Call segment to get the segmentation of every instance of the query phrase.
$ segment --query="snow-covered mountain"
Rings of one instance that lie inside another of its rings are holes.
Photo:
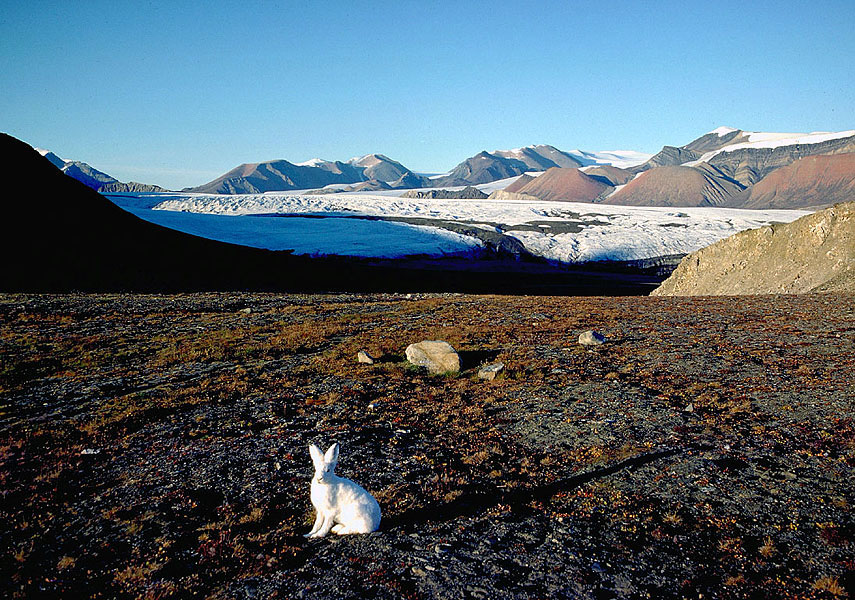
[[[558,167],[563,168],[576,168],[582,166],[582,163],[568,153],[562,151],[551,145],[532,145],[510,150],[495,150],[489,154],[513,160],[518,160],[526,164],[529,171],[544,171],[550,168]]]
[[[398,162],[393,160],[382,154],[370,154],[360,157],[356,157],[346,161],[350,164],[363,169],[363,177],[367,180],[375,180],[391,184],[399,180],[404,176],[411,173],[411,171]]]

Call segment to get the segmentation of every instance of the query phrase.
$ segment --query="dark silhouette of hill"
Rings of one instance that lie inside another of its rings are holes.
[[[299,273],[302,261],[283,252],[259,250],[203,239],[146,222],[125,211],[82,183],[63,173],[28,145],[8,135],[0,134],[0,144],[9,170],[17,175],[2,189],[5,211],[0,238],[3,260],[0,288],[7,291],[110,290],[159,291],[176,290],[270,288],[282,287],[293,274],[304,284],[312,283],[306,274]]]

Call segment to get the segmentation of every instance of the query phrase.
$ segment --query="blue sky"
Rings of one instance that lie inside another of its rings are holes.
[[[179,188],[203,183],[242,163],[284,158],[297,163],[313,157],[340,160],[380,151],[417,171],[442,172],[479,151],[546,143],[565,149],[658,151],[663,144],[681,145],[722,124],[755,131],[835,131],[855,128],[855,1],[805,2],[536,2],[216,2],[48,2],[7,0],[0,14],[0,130],[66,158],[82,160],[118,178]]]

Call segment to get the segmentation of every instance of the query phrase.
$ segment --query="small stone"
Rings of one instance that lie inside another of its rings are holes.
[[[426,571],[419,567],[414,567],[410,568],[414,575],[421,577],[423,577],[427,575]]]
[[[487,365],[479,369],[478,375],[479,379],[486,380],[490,381],[495,379],[498,374],[504,369],[504,363],[495,363],[493,364]]]
[[[599,333],[592,330],[588,330],[583,333],[579,336],[579,344],[586,346],[595,346],[602,345],[606,340],[605,336]]]
[[[364,364],[368,364],[370,365],[375,363],[375,359],[367,352],[363,350],[360,350],[357,355],[358,362]]]
[[[413,365],[426,367],[431,374],[455,373],[460,371],[460,357],[451,345],[443,341],[423,341],[408,346],[405,352],[407,360]]]
[[[684,412],[691,413],[695,410],[694,409],[693,403],[689,403],[684,409]]]
[[[438,555],[446,554],[451,551],[451,546],[448,544],[440,543],[435,546],[434,551]]]
[[[240,312],[244,314],[250,314],[252,313],[252,309],[249,307],[247,307],[242,309],[238,312]]]

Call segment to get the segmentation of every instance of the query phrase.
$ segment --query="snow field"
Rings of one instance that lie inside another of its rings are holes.
[[[789,222],[810,212],[794,210],[753,210],[718,208],[635,207],[601,204],[533,201],[430,199],[413,199],[361,194],[343,194],[316,196],[282,193],[231,196],[219,195],[172,193],[139,195],[135,198],[113,198],[119,203],[133,204],[142,218],[207,237],[251,245],[253,236],[274,235],[269,228],[275,228],[282,248],[294,248],[297,253],[372,256],[401,256],[407,254],[445,254],[473,249],[481,242],[434,227],[415,227],[367,220],[334,218],[344,215],[387,217],[419,217],[442,221],[456,221],[491,229],[501,226],[507,234],[520,240],[531,253],[563,263],[602,260],[631,260],[691,252],[740,231],[777,222]],[[554,221],[556,225],[573,223],[582,229],[577,233],[554,233],[551,227],[539,227],[540,231],[518,231],[512,227]],[[299,215],[324,215],[327,219],[302,219],[246,216],[276,214]],[[219,220],[197,219],[201,216],[218,216]],[[139,209],[138,206],[154,206],[154,210]],[[433,250],[424,250],[434,243]]]

